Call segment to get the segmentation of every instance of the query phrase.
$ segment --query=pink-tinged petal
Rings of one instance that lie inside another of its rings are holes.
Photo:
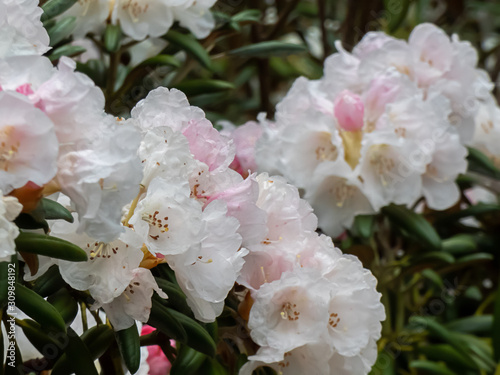
[[[336,97],[334,104],[334,113],[341,128],[347,131],[358,131],[363,127],[364,107],[363,103],[360,97],[348,90],[344,90]]]
[[[207,119],[195,120],[190,121],[187,127],[183,131],[183,135],[188,139],[191,153],[195,156],[196,159],[208,165],[210,171],[227,168],[234,159],[235,152],[232,142],[218,132]]]

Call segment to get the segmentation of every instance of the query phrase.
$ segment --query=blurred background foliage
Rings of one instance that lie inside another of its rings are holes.
[[[198,41],[177,25],[163,37],[159,54],[141,61],[134,50],[137,43],[121,37],[119,28],[109,25],[103,36],[89,36],[100,58],[82,59],[85,48],[71,43],[71,20],[45,21],[54,49],[48,54],[55,64],[62,55],[74,56],[79,62],[78,69],[89,75],[106,93],[108,112],[126,117],[135,104],[158,86],[177,87],[186,93],[191,103],[201,107],[212,121],[228,120],[239,126],[264,111],[272,120],[275,106],[288,90],[296,77],[304,76],[313,80],[321,77],[324,58],[337,50],[334,43],[339,40],[348,51],[369,31],[383,31],[404,40],[418,23],[433,22],[450,34],[457,33],[461,39],[470,41],[477,48],[480,67],[487,70],[494,82],[498,82],[500,70],[500,1],[438,0],[377,0],[367,1],[345,0],[220,0],[213,8],[218,25],[206,39]],[[357,255],[377,277],[387,313],[379,346],[380,355],[371,374],[444,374],[500,374],[500,296],[498,292],[500,249],[500,207],[497,203],[473,204],[463,192],[461,202],[445,212],[430,211],[419,201],[419,212],[396,206],[386,207],[379,215],[358,217],[352,229],[341,239],[334,241],[343,251]],[[499,190],[500,171],[482,153],[470,152],[470,173],[458,178],[462,191],[486,182]]]

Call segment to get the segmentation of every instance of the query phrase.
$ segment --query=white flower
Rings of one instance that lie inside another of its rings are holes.
[[[226,216],[227,210],[226,204],[220,200],[216,200],[207,205],[202,214],[202,240],[200,246],[192,246],[184,253],[177,255],[168,255],[166,259],[176,274],[177,281],[187,296],[187,302],[192,309],[197,319],[206,322],[214,321],[217,316],[221,313],[225,298],[234,285],[244,262],[243,257],[249,252],[241,247],[241,237],[237,232],[239,224],[235,218]]]
[[[110,11],[110,0],[79,0],[58,18],[75,17],[75,27],[72,33],[74,37],[80,39],[85,37],[87,33],[92,32],[98,35],[102,33],[106,25],[105,21],[109,17]]]
[[[38,6],[38,0],[2,0],[0,3],[0,58],[11,56],[26,55],[41,55],[49,50],[49,37],[40,20],[43,11]]]
[[[331,163],[322,163],[316,170],[310,185],[311,187],[306,192],[305,199],[310,202],[319,220],[319,227],[327,233],[335,237],[341,235],[344,230],[350,228],[356,215],[367,214],[375,212],[370,202],[363,192],[363,186],[356,173],[345,163]]]
[[[150,251],[154,253],[160,253],[165,255],[182,254],[193,246],[199,246],[203,238],[201,233],[202,225],[202,207],[199,202],[190,198],[191,191],[187,180],[177,179],[167,180],[157,177],[151,181],[146,196],[138,204],[130,223],[138,234],[142,236],[144,242]]]
[[[324,343],[317,343],[319,344],[305,345],[284,354],[276,351],[270,348],[264,347],[259,349],[256,355],[249,357],[250,361],[245,364],[240,370],[239,375],[252,375],[254,370],[260,367],[269,367],[273,369],[280,375],[302,375],[308,373],[316,375],[328,375],[332,373],[327,359],[331,356],[331,349]]]
[[[88,290],[94,299],[99,303],[109,303],[126,289],[133,276],[132,271],[138,267],[143,257],[141,238],[129,228],[125,228],[125,232],[116,240],[108,243],[102,242],[83,234],[76,234],[78,222],[75,218],[75,223],[71,224],[63,221],[56,221],[51,228],[51,235],[71,242],[82,248],[87,254],[88,258],[87,262],[75,262],[60,260],[58,262],[62,278],[73,288],[82,291]]]
[[[133,277],[122,293],[109,303],[94,305],[93,308],[102,307],[112,324],[115,331],[126,329],[134,325],[136,320],[145,323],[149,320],[150,313],[152,304],[151,299],[154,291],[162,298],[169,298],[158,286],[150,270],[143,268],[137,268],[132,271]]]
[[[251,336],[254,342],[261,346],[268,346],[285,353],[303,345],[317,342],[319,337],[323,334],[327,326],[330,295],[327,281],[313,269],[303,268],[295,271],[283,273],[280,279],[269,283],[263,284],[253,296],[255,300],[251,310],[248,325],[251,331]]]
[[[137,120],[137,125],[142,132],[145,132],[156,127],[168,126],[175,131],[182,131],[191,120],[203,120],[205,116],[204,112],[199,108],[190,105],[185,94],[176,89],[168,89],[164,87],[159,87],[148,94],[146,98],[138,102],[131,112],[132,118]]]
[[[182,4],[173,7],[174,18],[179,21],[180,25],[188,29],[199,39],[207,37],[216,24],[213,15],[209,10],[216,2],[216,0],[181,0]]]
[[[58,148],[58,144],[53,123],[42,111],[34,106],[26,97],[16,93],[0,92],[0,189],[6,193],[23,186],[30,181],[39,186],[43,186],[55,176]]]
[[[95,132],[90,134],[84,143],[80,144],[76,149],[72,148],[61,156],[58,164],[59,168],[57,179],[63,193],[70,197],[79,215],[80,226],[79,230],[84,231],[91,236],[100,240],[107,242],[114,240],[123,230],[120,222],[122,208],[136,196],[139,190],[139,184],[142,179],[141,167],[137,152],[140,140],[139,135],[135,128],[126,124],[122,125],[112,116],[103,116],[94,118],[96,128]]]
[[[392,202],[398,204],[412,204],[419,198],[422,188],[422,181],[421,177],[429,160],[428,154],[418,148],[415,142],[397,136],[391,132],[368,133],[365,137],[359,164],[359,172],[363,179],[364,185],[364,192],[375,210],[380,210],[380,208]]]
[[[158,37],[166,33],[174,22],[171,3],[179,3],[180,0],[169,1],[167,0],[148,0],[144,1],[122,0],[116,0],[113,7],[112,16],[112,20],[114,24],[119,23],[124,33],[136,40],[142,40],[147,36]]]
[[[22,209],[22,206],[15,197],[3,196],[2,190],[0,190],[0,262],[10,261],[11,256],[15,254],[15,245],[14,241],[19,234],[19,229],[12,221],[19,215]]]
[[[166,126],[151,129],[145,133],[138,152],[143,166],[144,176],[141,185],[148,187],[150,183],[154,178],[159,177],[167,179],[174,178],[187,179],[199,167],[189,149],[188,139],[179,132],[173,131],[170,127]]]
[[[102,92],[88,76],[75,71],[76,63],[67,57],[61,57],[57,69],[43,83],[32,85],[34,93],[30,97],[52,120],[56,127],[56,132],[60,143],[67,144],[73,149],[78,146],[78,142],[85,141],[89,138],[96,137],[95,133],[101,124],[96,118],[102,117],[104,113],[104,96]]]

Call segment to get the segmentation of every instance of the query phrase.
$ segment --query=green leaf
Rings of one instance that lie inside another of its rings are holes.
[[[422,276],[423,276],[432,282],[438,287],[440,288],[444,288],[444,284],[442,279],[440,275],[433,270],[429,268],[427,269],[425,269],[421,272]]]
[[[161,278],[155,278],[156,281],[159,287],[168,295],[168,299],[161,299],[161,303],[168,307],[172,308],[187,315],[192,315],[192,311],[187,304],[185,295],[177,284],[174,283]]]
[[[18,283],[16,285],[16,306],[26,314],[40,324],[45,329],[54,329],[54,330],[66,332],[66,326],[64,320],[55,307],[48,302],[36,293],[22,285]]]
[[[27,229],[31,230],[36,229],[43,229],[46,234],[49,230],[49,226],[47,222],[36,210],[29,213],[21,213],[13,222],[21,229]]]
[[[493,315],[481,315],[479,316],[469,316],[464,318],[458,319],[446,324],[446,328],[450,330],[463,333],[478,334],[488,334],[493,332]]]
[[[47,301],[53,305],[57,310],[65,321],[67,325],[71,324],[75,318],[78,312],[78,305],[77,301],[73,298],[67,289],[61,289],[52,295],[47,298]]]
[[[228,82],[219,80],[203,79],[198,79],[194,80],[184,81],[174,86],[183,92],[188,96],[220,91],[234,89],[235,87],[233,84]]]
[[[469,164],[468,165],[469,170],[478,173],[497,179],[500,179],[500,170],[498,169],[490,158],[480,151],[472,147],[468,147],[468,154],[467,159]]]
[[[83,333],[81,337],[83,341],[88,348],[91,354],[93,360],[94,360],[102,356],[106,351],[114,339],[114,333],[110,326],[104,324],[100,324],[93,327]]]
[[[40,204],[44,214],[44,218],[48,220],[53,220],[62,219],[70,223],[74,223],[74,218],[71,213],[63,206],[57,202],[53,200],[45,198],[42,198]]]
[[[164,65],[172,66],[178,68],[182,66],[182,63],[176,58],[170,55],[162,54],[161,54],[154,57],[147,59],[140,64],[139,67],[150,66],[166,66]]]
[[[68,37],[73,31],[76,26],[76,17],[66,17],[58,21],[57,21],[55,25],[47,30],[50,40],[50,46],[52,47],[56,45],[60,42]]]
[[[419,347],[418,351],[423,354],[429,359],[432,360],[445,361],[453,367],[460,367],[467,368],[473,370],[478,370],[478,367],[465,360],[464,359],[461,353],[460,353],[454,348],[448,344],[438,344],[434,345],[427,345]]]
[[[78,335],[71,330],[68,336],[73,336],[73,333],[77,338],[73,338],[73,347],[71,351],[63,354],[59,359],[53,369],[52,375],[63,374],[69,374],[75,371],[73,368],[74,364],[72,355],[78,352],[78,348],[81,348],[86,358],[84,362],[89,362],[93,365],[93,361],[102,356],[114,340],[114,334],[112,329],[108,325],[100,324],[85,331],[78,339]]]
[[[247,58],[254,57],[266,58],[267,57],[284,56],[297,54],[302,53],[307,51],[306,47],[302,45],[287,43],[276,41],[265,41],[258,43],[254,44],[245,46],[229,51],[228,55]]]
[[[214,357],[216,352],[216,345],[214,341],[208,332],[198,323],[194,320],[175,310],[167,308],[170,312],[173,317],[181,324],[187,334],[187,345],[194,349],[211,357]]]
[[[115,334],[119,350],[124,361],[129,371],[133,374],[137,372],[140,366],[141,358],[139,337],[139,333],[135,324],[129,328],[115,332]]]
[[[48,0],[42,7],[43,13],[41,17],[41,21],[44,22],[47,20],[52,18],[61,14],[71,7],[74,4],[79,0]]]
[[[24,334],[34,347],[41,353],[45,355],[50,354],[51,360],[56,361],[63,353],[64,348],[67,344],[68,339],[66,335],[63,335],[56,338],[53,334],[48,334],[44,332],[40,324],[30,319],[25,319],[16,322],[20,326]]]
[[[207,358],[206,355],[186,346],[182,346],[180,351],[179,351],[178,355],[171,368],[170,375],[184,375],[193,374],[200,368],[203,363]]]
[[[191,55],[205,67],[208,69],[211,69],[212,63],[209,55],[203,46],[191,35],[183,34],[179,32],[174,30],[170,30],[164,37],[167,41],[171,43],[176,45],[187,52]]]
[[[260,22],[260,21],[262,17],[262,13],[260,10],[256,9],[248,9],[240,12],[235,15],[231,18],[232,21],[239,22]]]
[[[66,285],[65,281],[62,278],[57,265],[53,265],[41,276],[35,280],[32,290],[43,297],[46,297],[53,294]]]
[[[394,33],[405,19],[408,12],[410,0],[384,0],[384,3],[388,16],[387,18],[389,22],[387,26],[389,33]]]
[[[355,217],[354,225],[353,227],[357,229],[357,231],[361,237],[366,238],[370,238],[372,234],[373,230],[373,226],[375,217],[372,215],[359,215]]]
[[[17,250],[24,252],[37,254],[59,259],[77,262],[87,260],[87,253],[79,247],[67,241],[54,237],[35,233],[21,232],[15,241]]]
[[[187,342],[187,333],[184,328],[176,318],[172,315],[172,311],[176,311],[163,306],[156,296],[153,296],[152,301],[152,306],[149,319],[148,324],[157,328],[171,338],[181,342]]]
[[[207,358],[206,359],[196,373],[196,375],[227,375],[228,371],[215,359]]]
[[[122,33],[120,25],[108,24],[105,31],[104,38],[104,44],[107,51],[113,53],[118,51],[120,49]]]
[[[422,243],[422,245],[430,250],[441,250],[441,239],[431,224],[420,215],[402,206],[390,205],[382,208],[382,211],[389,219],[393,224],[405,230],[409,236]]]
[[[71,45],[65,45],[55,49],[50,55],[49,58],[52,62],[56,61],[62,57],[63,56],[74,57],[86,52],[85,48],[81,46]]]
[[[492,335],[494,354],[494,358],[497,363],[500,362],[500,287],[496,292],[494,307],[493,327],[492,331]]]
[[[425,372],[429,374],[442,375],[459,375],[454,372],[448,369],[444,364],[423,360],[415,360],[410,363],[409,367],[412,369],[422,370],[427,371]]]
[[[473,236],[466,234],[460,234],[442,241],[442,250],[449,253],[453,254],[453,255],[470,253],[476,251],[477,245],[475,241]]]
[[[438,251],[434,251],[432,252],[427,252],[423,254],[412,257],[412,259],[411,263],[414,264],[428,262],[442,262],[450,264],[455,262],[455,258],[451,254],[443,252]]]
[[[477,254],[472,254],[465,256],[462,257],[457,260],[457,263],[473,263],[477,262],[490,261],[494,259],[494,258],[493,254],[485,253],[475,253]]]
[[[89,350],[83,341],[72,328],[68,327],[68,339],[69,337],[68,345],[63,356],[57,361],[51,373],[53,375],[64,375],[74,373],[77,375],[99,375],[94,365],[94,360]]]

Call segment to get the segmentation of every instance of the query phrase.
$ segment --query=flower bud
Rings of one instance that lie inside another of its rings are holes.
[[[352,132],[360,130],[363,127],[364,107],[360,97],[348,90],[344,90],[336,97],[334,104],[334,114],[340,126],[343,130]]]

